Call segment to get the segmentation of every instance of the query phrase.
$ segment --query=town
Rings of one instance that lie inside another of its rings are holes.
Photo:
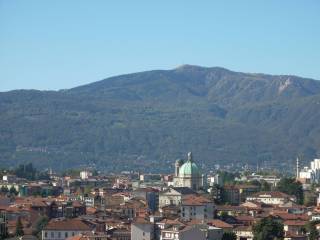
[[[320,228],[320,159],[316,159],[310,163],[310,167],[301,167],[297,158],[295,176],[273,175],[266,171],[255,172],[251,171],[233,172],[222,171],[208,172],[204,171],[197,165],[197,161],[190,151],[185,158],[172,161],[175,171],[171,174],[159,174],[135,172],[124,172],[117,174],[101,174],[94,169],[69,170],[62,174],[55,173],[51,170],[39,172],[30,164],[19,165],[15,170],[1,169],[0,195],[0,233],[1,239],[80,240],[78,239],[105,240],[111,239],[118,240],[186,240],[190,239],[205,240],[226,240],[231,239],[250,240],[260,234],[272,234],[280,239],[318,239]]]
[[[255,1],[152,1],[0,0],[0,240],[320,240],[320,0],[300,1],[285,0]]]

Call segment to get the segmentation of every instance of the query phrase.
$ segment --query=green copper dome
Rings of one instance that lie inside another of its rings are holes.
[[[190,152],[188,155],[188,161],[181,166],[179,170],[179,177],[190,176],[200,176],[200,171],[197,165],[193,162],[192,158],[192,154]]]

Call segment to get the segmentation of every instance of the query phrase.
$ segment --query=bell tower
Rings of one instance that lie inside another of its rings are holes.
[[[180,168],[183,164],[183,160],[179,159],[177,159],[175,163],[175,177],[178,177],[179,176],[179,172]]]

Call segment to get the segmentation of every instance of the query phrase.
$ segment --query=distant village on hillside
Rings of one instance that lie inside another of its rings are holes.
[[[226,240],[230,239],[251,240],[263,230],[277,235],[281,239],[291,240],[318,239],[320,228],[320,159],[316,159],[310,163],[310,167],[300,167],[299,158],[296,162],[296,176],[292,177],[268,172],[244,170],[235,172],[219,170],[208,173],[198,166],[198,162],[190,151],[185,158],[172,161],[175,171],[171,174],[153,174],[134,171],[117,174],[103,174],[94,169],[71,170],[59,175],[52,171],[40,172],[35,169],[32,164],[21,165],[14,170],[1,169],[0,196],[0,235],[2,239],[83,240],[196,240]]]

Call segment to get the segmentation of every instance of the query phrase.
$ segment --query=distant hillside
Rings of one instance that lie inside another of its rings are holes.
[[[168,169],[169,164],[189,151],[193,151],[197,161],[209,166],[219,163],[238,163],[284,165],[293,164],[293,159],[299,154],[308,160],[320,154],[320,81],[292,76],[278,76],[235,72],[219,67],[207,68],[188,65],[184,65],[172,70],[159,70],[130,74],[109,78],[101,81],[67,90],[57,91],[20,90],[0,93],[0,165],[12,166],[20,162],[32,161],[40,167],[52,167],[60,170],[85,164],[96,164],[100,167],[112,170],[139,169]]]

